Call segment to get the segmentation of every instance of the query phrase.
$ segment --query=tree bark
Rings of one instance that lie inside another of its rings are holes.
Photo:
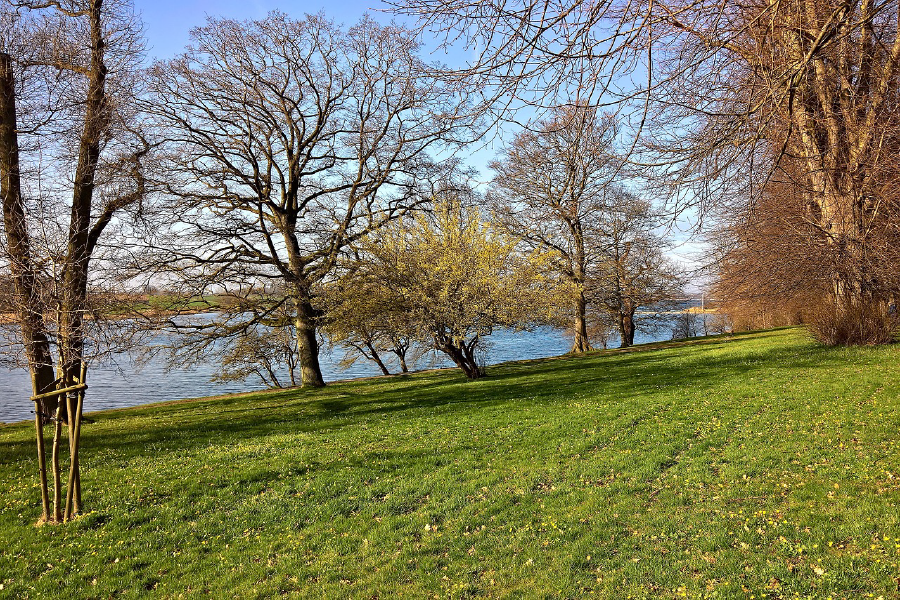
[[[587,302],[583,291],[580,291],[576,300],[575,308],[576,310],[573,325],[574,339],[571,353],[581,353],[593,350],[588,337],[587,329],[586,310]]]
[[[405,374],[409,372],[408,366],[406,360],[406,356],[410,346],[410,343],[398,337],[392,337],[391,339],[393,347],[389,350],[397,356],[400,365],[401,373]]]
[[[45,324],[37,274],[31,256],[31,243],[27,228],[25,209],[21,193],[14,77],[10,55],[0,52],[0,194],[2,198],[6,248],[9,255],[18,323],[31,375],[32,393],[36,396],[51,390],[55,381],[52,355]],[[42,503],[41,523],[50,520],[50,504],[47,480],[43,427],[57,408],[58,398],[50,397],[35,401],[35,421]]]
[[[472,341],[469,346],[463,345],[459,347],[450,342],[445,342],[437,348],[448,355],[451,359],[464,373],[468,379],[473,380],[484,376],[484,371],[478,365],[474,355],[474,347],[478,341]]]
[[[84,77],[85,95],[78,103],[82,117],[77,147],[75,170],[72,177],[72,200],[66,252],[60,259],[54,258],[59,294],[55,339],[58,352],[58,371],[54,373],[47,326],[41,301],[39,272],[33,261],[20,182],[18,143],[16,132],[15,91],[10,56],[0,54],[0,169],[2,176],[4,221],[22,337],[32,374],[34,396],[81,382],[85,379],[84,351],[86,334],[84,325],[90,262],[96,243],[117,210],[143,195],[142,178],[138,175],[140,191],[109,200],[101,213],[92,215],[96,178],[101,152],[109,140],[112,108],[107,95],[106,41],[102,16],[103,0],[88,0],[84,9],[71,13],[57,2],[50,2],[28,7],[36,10],[49,8],[86,20],[84,31],[89,38],[80,42],[90,54],[87,64],[79,58],[72,64],[64,57],[46,66],[58,73],[70,72],[76,78]],[[59,449],[62,421],[67,421],[70,462],[65,519],[80,511],[82,503],[78,455],[81,411],[84,393],[83,389],[68,401],[57,395],[36,401],[36,410],[46,422],[53,413],[56,419],[51,461],[55,487],[53,520],[60,521]],[[39,449],[42,445],[41,420],[36,419]],[[44,496],[45,516],[49,500]],[[46,463],[41,455],[42,472]]]
[[[634,344],[635,330],[636,329],[633,316],[633,312],[626,312],[626,314],[622,315],[620,328],[622,343],[622,347],[629,347]]]
[[[105,89],[107,70],[104,60],[105,45],[101,19],[102,0],[93,0],[90,10],[91,60],[85,109],[84,123],[79,143],[78,158],[73,185],[73,200],[71,210],[66,262],[64,266],[59,331],[62,374],[65,386],[72,385],[81,372],[84,343],[84,314],[86,303],[89,263],[91,259],[90,241],[91,213],[96,172],[100,155],[102,138],[109,126],[108,102]]]
[[[295,325],[297,340],[297,348],[301,371],[301,386],[306,387],[323,387],[325,383],[321,371],[319,360],[319,349],[316,334],[316,311],[307,298],[297,300],[297,315],[295,319]]]
[[[373,360],[381,370],[384,375],[390,375],[390,372],[381,359],[380,356],[374,346],[370,342],[366,342],[365,345],[370,354],[371,360]]]
[[[38,279],[31,255],[31,243],[27,228],[25,210],[21,192],[14,79],[10,55],[0,53],[0,179],[0,191],[2,195],[4,223],[6,235],[6,246],[10,259],[18,321],[32,378],[33,396],[52,390],[55,378],[51,350],[42,311]],[[41,413],[41,422],[46,424],[58,405],[56,397],[39,400],[37,411]]]
[[[618,317],[618,322],[621,344],[621,348],[633,346],[636,327],[634,320],[635,310],[631,301],[625,301],[620,305],[620,309]]]

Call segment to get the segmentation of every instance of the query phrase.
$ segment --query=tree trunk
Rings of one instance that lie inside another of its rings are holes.
[[[636,329],[634,321],[633,312],[628,312],[623,318],[622,324],[623,326],[623,345],[630,348],[634,343],[635,331]]]
[[[18,321],[27,358],[32,375],[33,395],[38,395],[51,390],[55,379],[52,356],[43,315],[37,274],[31,258],[31,244],[27,229],[25,209],[21,194],[14,80],[10,56],[6,54],[0,54],[0,179],[0,194],[2,194],[4,223],[6,236],[5,243],[10,259]],[[37,409],[41,414],[41,422],[46,424],[58,405],[56,397],[39,400]]]
[[[406,361],[406,356],[410,346],[409,341],[403,341],[402,338],[396,337],[392,337],[391,339],[393,347],[389,350],[397,356],[401,369],[401,373],[405,374],[410,372]]]
[[[857,221],[857,216],[853,208],[857,203],[857,199],[850,194],[841,193],[837,188],[837,184],[824,175],[814,179],[815,183],[822,186],[822,191],[816,197],[820,211],[819,223],[835,253],[834,271],[832,275],[832,287],[837,307],[841,309],[848,309],[861,301],[868,286],[863,272],[864,264],[864,250],[862,246],[860,231],[862,224]]]
[[[87,303],[88,272],[92,255],[91,238],[91,222],[95,179],[101,151],[101,143],[110,123],[108,102],[105,88],[107,69],[104,60],[105,44],[101,19],[102,0],[92,0],[89,14],[91,55],[83,126],[79,141],[78,158],[73,181],[73,192],[66,257],[63,266],[58,331],[58,345],[60,357],[60,379],[63,387],[68,387],[83,380],[86,369],[83,360],[85,339],[84,320]],[[71,414],[75,406],[67,406],[63,398],[59,398],[60,407],[64,409],[69,424],[70,474],[65,513],[65,519],[69,519],[73,501],[77,512],[81,510],[81,496],[78,454],[79,444],[75,424],[80,416]],[[105,225],[98,225],[97,236]],[[54,439],[54,454],[58,450]],[[54,460],[54,471],[59,468]]]
[[[464,343],[460,348],[450,342],[445,342],[437,348],[448,355],[451,359],[464,373],[468,379],[473,380],[484,376],[484,372],[478,365],[474,355],[474,347],[478,340],[473,340],[468,348]]]
[[[587,331],[586,308],[587,303],[583,291],[580,291],[576,300],[575,310],[575,316],[573,324],[574,339],[571,353],[581,353],[593,350],[589,340]]]
[[[86,371],[83,358],[85,340],[84,317],[87,303],[88,271],[94,245],[111,218],[109,213],[91,226],[93,195],[102,143],[110,127],[110,109],[105,88],[107,69],[104,60],[106,44],[101,16],[103,0],[91,0],[84,14],[88,19],[90,66],[61,66],[86,75],[86,95],[83,102],[83,126],[79,136],[66,254],[59,267],[60,297],[56,341],[59,354],[59,379],[55,380],[39,288],[38,273],[32,261],[24,207],[21,199],[14,88],[10,56],[0,54],[0,169],[2,176],[4,221],[24,346],[32,373],[33,390],[36,395],[52,390],[56,383],[68,387],[84,381]],[[36,410],[45,419],[55,412],[56,420],[51,462],[54,480],[54,521],[60,521],[59,445],[63,418],[69,421],[70,474],[65,517],[81,509],[81,496],[78,454],[81,411],[84,389],[78,395],[77,415],[71,401],[68,407],[62,397],[54,396],[36,402]],[[36,418],[39,450],[43,447],[41,420]],[[44,453],[40,450],[43,487],[46,479]],[[48,513],[48,499],[42,488],[45,517]]]
[[[297,315],[295,319],[295,325],[297,340],[297,347],[301,372],[301,386],[320,387],[325,385],[319,362],[319,349],[316,334],[316,327],[315,323],[316,313],[308,299],[299,299],[297,303]]]
[[[18,324],[31,375],[32,395],[36,396],[49,391],[54,387],[55,379],[52,356],[44,318],[36,270],[32,261],[30,238],[28,234],[24,204],[21,195],[14,75],[10,56],[0,52],[0,195],[2,199],[6,249],[9,256]],[[35,401],[35,421],[42,504],[41,523],[50,520],[50,503],[48,490],[43,428],[57,408],[58,400],[55,396]]]
[[[63,279],[59,329],[59,343],[63,381],[66,386],[71,386],[81,373],[84,347],[84,315],[86,303],[89,264],[91,259],[90,236],[92,204],[96,173],[101,149],[101,141],[110,124],[108,103],[105,88],[107,69],[104,60],[105,45],[101,17],[102,0],[92,0],[90,10],[91,60],[85,106],[84,123],[79,143],[78,157],[73,184],[73,198],[71,210],[67,253],[62,275]]]
[[[460,349],[454,348],[449,350],[445,348],[444,352],[450,356],[453,361],[464,373],[468,379],[472,380],[477,379],[483,376],[483,374],[476,364],[469,360]]]
[[[377,351],[374,347],[370,342],[366,342],[365,345],[370,354],[370,358],[376,363],[384,375],[389,375],[391,374],[381,359]]]
[[[620,311],[618,317],[618,326],[621,343],[620,347],[624,348],[632,346],[634,342],[635,330],[636,329],[633,316],[634,315],[634,311],[626,307],[625,309]]]

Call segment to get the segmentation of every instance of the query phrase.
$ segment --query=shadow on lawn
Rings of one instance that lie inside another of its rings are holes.
[[[674,347],[697,346],[697,353],[677,356],[640,347],[627,351],[602,351],[583,356],[568,356],[492,366],[486,378],[469,383],[455,370],[422,373],[404,377],[334,383],[323,389],[299,389],[162,405],[156,407],[93,413],[99,424],[84,429],[83,444],[86,462],[99,453],[110,451],[120,460],[162,450],[191,449],[276,434],[327,433],[379,416],[393,419],[419,416],[414,412],[431,410],[454,411],[471,410],[473,406],[492,407],[512,402],[541,404],[570,401],[574,396],[601,402],[664,393],[671,388],[686,387],[698,392],[716,386],[729,379],[743,377],[765,365],[806,369],[829,366],[829,348],[791,343],[755,351],[728,353],[710,353],[731,343],[727,338],[706,339],[677,343]],[[0,464],[32,460],[34,441],[29,437],[23,441],[0,441]],[[776,331],[752,335],[761,338],[785,335]]]

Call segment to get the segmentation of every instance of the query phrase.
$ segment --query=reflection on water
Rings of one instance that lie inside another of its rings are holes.
[[[109,409],[179,399],[257,390],[263,387],[258,380],[252,379],[242,382],[209,382],[217,365],[206,364],[186,369],[166,371],[163,359],[154,359],[137,369],[128,355],[119,355],[117,365],[103,365],[92,367],[88,375],[89,390],[85,399],[85,411]],[[563,355],[571,348],[571,341],[562,331],[550,328],[542,328],[532,332],[496,331],[487,339],[491,344],[487,357],[488,364],[517,360]],[[0,422],[14,422],[33,418],[33,406],[28,399],[30,395],[30,375],[24,370],[10,371],[0,366]],[[382,375],[377,366],[368,361],[361,361],[342,371],[337,365],[341,357],[341,350],[321,356],[321,365],[325,381]],[[634,342],[642,343],[667,339],[672,335],[666,327],[655,335],[638,335]],[[444,359],[431,361],[427,355],[416,368],[452,366]]]

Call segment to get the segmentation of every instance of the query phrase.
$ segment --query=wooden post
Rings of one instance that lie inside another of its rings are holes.
[[[80,390],[78,405],[76,411],[77,418],[76,425],[76,438],[80,441],[84,399],[87,387],[86,383],[87,363],[82,360],[79,384],[86,386]],[[81,513],[82,509],[81,483],[80,480],[80,462],[78,448],[76,448],[75,457],[76,464],[75,467],[75,481],[74,504],[74,509],[76,513]]]
[[[73,495],[75,464],[75,417],[74,410],[73,393],[70,392],[62,395],[59,399],[60,403],[65,399],[67,411],[67,434],[69,445],[69,475],[67,481],[65,507],[63,517],[64,522],[70,520]]]
[[[75,442],[73,454],[74,465],[73,470],[74,475],[73,482],[74,502],[73,507],[75,515],[81,513],[82,507],[80,473],[80,461],[79,457],[82,416],[84,397],[83,391],[78,394],[78,401],[76,411],[75,436]]]
[[[51,467],[53,472],[54,484],[53,521],[58,523],[62,520],[61,491],[61,480],[59,464],[59,453],[61,437],[62,423],[61,418],[62,404],[60,401],[57,406],[51,461]]]
[[[81,504],[80,475],[78,456],[78,443],[82,418],[84,391],[88,388],[83,382],[86,372],[86,366],[82,365],[81,380],[74,385],[32,396],[35,407],[35,419],[42,501],[42,522],[50,521],[50,506],[43,432],[43,414],[40,400],[54,396],[58,396],[51,460],[54,483],[53,522],[70,519],[73,513],[80,512]],[[66,396],[69,429],[67,433],[69,441],[70,459],[70,467],[65,508],[63,512],[59,457],[62,429],[61,413],[63,408],[61,396],[74,391],[78,396],[77,409],[73,405],[72,398]]]
[[[31,397],[32,400],[37,400],[53,396],[57,396],[63,393],[71,391],[82,390],[87,388],[87,386],[82,384],[77,384],[71,386],[36,395]]]
[[[73,407],[71,393],[67,395],[70,429],[69,435],[70,439],[70,468],[68,481],[65,513],[64,520],[68,521],[72,519],[75,513],[79,512],[81,508],[79,462],[78,458],[81,422],[81,417],[83,409],[84,388],[73,392],[78,397],[77,408]],[[86,374],[86,365],[82,362],[79,384],[83,385]],[[73,510],[73,499],[74,501],[74,513]]]
[[[41,413],[41,407],[39,401],[34,401],[35,411],[35,421],[39,468],[42,505],[42,522],[48,522],[50,513],[47,479],[45,449],[43,431],[43,417]]]

